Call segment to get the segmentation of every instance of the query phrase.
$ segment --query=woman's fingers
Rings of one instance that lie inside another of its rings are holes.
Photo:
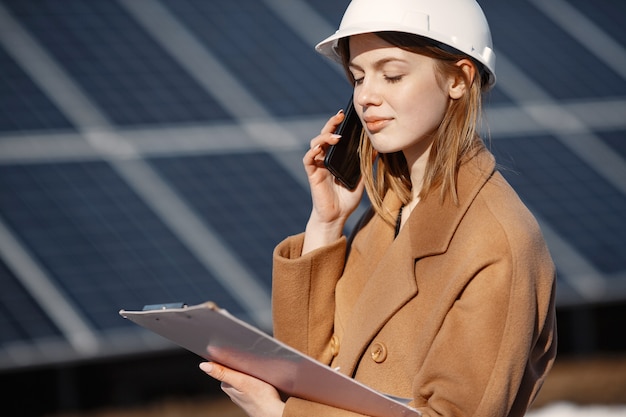
[[[318,145],[333,144],[337,142],[340,136],[334,134],[337,127],[343,120],[345,116],[342,109],[340,111],[329,119],[321,130],[319,135],[311,140],[310,145],[310,149],[314,148]]]
[[[208,375],[221,382],[225,382],[230,383],[225,380],[230,379],[227,373],[227,369],[220,365],[212,362],[202,362],[199,366],[201,370],[208,374]]]
[[[210,362],[205,362],[200,364],[200,369],[212,377],[221,382],[221,388],[231,399],[234,403],[244,410],[249,417],[277,417],[281,416],[285,405],[282,401],[278,392],[273,386],[249,375],[233,370],[216,363]]]
[[[320,133],[322,134],[327,133],[333,133],[336,129],[339,124],[344,120],[345,116],[345,115],[343,110],[339,110],[336,114],[329,119],[322,129]]]
[[[318,165],[315,161],[323,161],[323,154],[324,152],[322,148],[321,144],[318,143],[313,147],[308,150],[305,154],[303,158],[303,163],[306,165]]]
[[[213,378],[221,382],[223,388],[230,388],[234,387],[237,389],[244,385],[249,376],[225,367],[219,364],[212,362],[204,362],[199,365],[203,371]]]
[[[221,386],[224,391],[229,390],[233,390],[240,393],[245,392],[247,387],[248,388],[252,386],[259,381],[255,378],[250,376],[223,366],[213,362],[204,362],[200,364],[200,368],[211,377],[221,382]]]
[[[312,144],[311,148],[306,152],[303,158],[303,162],[305,166],[312,165],[316,167],[323,167],[323,163],[328,145],[333,145],[337,143],[340,139],[340,135],[330,134],[326,134],[324,135],[320,135],[311,142]]]

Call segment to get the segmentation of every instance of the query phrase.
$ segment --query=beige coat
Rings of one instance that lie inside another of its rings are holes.
[[[396,239],[392,227],[377,216],[371,216],[363,222],[353,242],[346,263],[347,241],[344,237],[329,246],[300,257],[303,235],[286,238],[275,250],[273,287],[274,333],[277,338],[381,392],[414,399],[411,405],[427,416],[522,416],[534,398],[553,362],[556,352],[556,329],[554,303],[555,269],[536,221],[503,177],[495,170],[493,157],[486,151],[461,167],[458,178],[459,206],[447,201],[440,205],[438,194],[419,203]],[[291,397],[287,402],[284,416],[330,417],[356,414]],[[395,195],[388,195],[384,203],[395,214],[401,205]]]

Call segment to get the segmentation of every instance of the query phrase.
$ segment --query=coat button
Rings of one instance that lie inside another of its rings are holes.
[[[381,363],[386,360],[387,356],[387,349],[385,345],[385,344],[378,342],[372,345],[370,352],[372,359],[377,363]]]
[[[335,335],[333,335],[331,339],[330,346],[332,356],[334,357],[338,355],[339,351],[340,344],[339,343],[339,338]]]

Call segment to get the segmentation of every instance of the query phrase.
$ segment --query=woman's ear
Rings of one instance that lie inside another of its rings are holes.
[[[458,61],[456,65],[461,69],[461,73],[453,77],[449,86],[449,96],[453,99],[458,99],[462,97],[473,81],[476,74],[476,68],[470,59],[465,58]]]

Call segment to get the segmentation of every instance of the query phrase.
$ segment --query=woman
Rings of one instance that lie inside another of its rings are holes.
[[[287,238],[275,248],[273,284],[274,334],[279,339],[379,391],[412,400],[409,404],[426,416],[523,416],[535,397],[556,355],[556,329],[554,305],[554,267],[536,221],[495,167],[494,159],[477,134],[482,93],[495,83],[494,63],[489,28],[475,0],[391,0],[353,0],[345,14],[339,30],[316,48],[342,62],[354,87],[353,102],[364,128],[360,150],[362,181],[352,192],[340,185],[324,167],[323,160],[328,147],[342,139],[333,133],[343,118],[343,111],[330,118],[303,158],[311,189],[313,209],[303,234]],[[201,369],[222,382],[223,390],[251,416],[347,416],[356,414],[293,397],[283,401],[276,390],[264,382],[208,362]],[[342,233],[347,219],[357,206],[365,188],[372,206],[348,240]]]

